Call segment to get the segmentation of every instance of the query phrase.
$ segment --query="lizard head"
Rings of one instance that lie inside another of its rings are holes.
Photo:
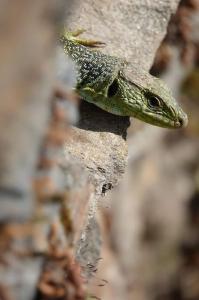
[[[172,96],[170,91],[166,85],[159,79],[145,72],[140,73],[138,70],[126,66],[123,70],[119,71],[112,83],[108,86],[107,95],[109,102],[113,101],[113,106],[112,107],[118,110],[118,114],[132,116],[153,125],[169,128],[176,128],[185,127],[188,122],[187,116],[177,102]]]

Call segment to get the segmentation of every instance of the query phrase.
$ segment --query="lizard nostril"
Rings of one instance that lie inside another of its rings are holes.
[[[183,126],[183,124],[184,122],[182,118],[179,118],[179,122],[181,126],[182,128]]]
[[[180,116],[179,119],[180,127],[186,127],[188,123],[188,119],[186,115],[182,116]]]

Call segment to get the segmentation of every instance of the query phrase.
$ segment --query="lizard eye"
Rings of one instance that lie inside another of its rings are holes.
[[[153,108],[157,108],[161,107],[161,100],[157,97],[153,95],[152,95],[148,97],[148,102],[149,106]]]
[[[115,96],[118,91],[119,85],[117,79],[115,79],[108,88],[107,95],[108,97],[112,97]]]

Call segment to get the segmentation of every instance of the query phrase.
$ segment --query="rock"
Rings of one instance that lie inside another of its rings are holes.
[[[115,55],[126,59],[143,69],[148,70],[152,64],[155,53],[166,33],[167,25],[171,15],[177,9],[178,0],[166,2],[162,0],[150,1],[143,0],[107,1],[96,1],[88,0],[79,2],[74,10],[67,10],[66,26],[71,30],[82,29],[87,29],[83,36],[100,40],[108,45],[101,50],[105,53]],[[94,236],[89,221],[95,217],[95,213],[99,199],[99,196],[104,194],[116,185],[124,173],[127,162],[127,146],[125,140],[127,129],[129,125],[129,118],[124,118],[112,115],[105,112],[94,106],[83,101],[81,107],[80,121],[77,126],[73,127],[70,139],[66,142],[65,149],[65,159],[71,158],[80,163],[85,168],[85,176],[88,174],[90,181],[95,187],[95,196],[91,197],[88,224],[82,235],[85,237],[84,242],[87,246],[87,261],[95,259],[89,256],[94,252],[99,252],[98,233],[96,236],[96,247],[93,251],[95,243],[92,242],[92,252],[89,248],[89,242],[90,236]],[[84,252],[84,258],[78,257],[81,263],[85,265],[86,256]],[[78,247],[81,247],[81,239]]]

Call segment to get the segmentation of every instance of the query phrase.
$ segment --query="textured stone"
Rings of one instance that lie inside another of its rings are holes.
[[[153,1],[149,0],[114,0],[116,1],[108,0],[97,1],[91,0],[79,1],[78,5],[74,11],[69,9],[67,13],[66,25],[71,29],[84,28],[87,32],[83,35],[103,41],[108,45],[102,50],[106,53],[113,55],[119,56],[137,64],[140,68],[148,70],[152,63],[157,49],[166,33],[167,27],[171,14],[175,13],[179,0],[169,0],[171,1],[157,0]]]
[[[179,2],[178,0],[169,1],[155,0],[157,1],[143,0],[126,1],[117,0],[99,1],[87,0],[78,2],[75,10],[67,10],[66,26],[71,30],[86,29],[85,37],[100,40],[108,45],[101,50],[107,54],[115,55],[126,59],[130,61],[140,68],[148,71],[154,59],[155,53],[166,33],[168,22],[172,13],[174,13]],[[80,123],[72,129],[73,133],[65,146],[65,156],[79,161],[85,169],[85,174],[88,173],[90,180],[95,185],[95,196],[90,198],[90,210],[87,229],[81,234],[84,238],[80,240],[77,251],[83,249],[84,256],[78,255],[81,264],[85,266],[87,261],[96,261],[96,257],[92,253],[99,253],[98,247],[100,246],[98,234],[92,233],[92,226],[90,226],[89,220],[93,220],[95,213],[99,197],[116,185],[124,173],[127,160],[127,146],[125,141],[126,133],[129,123],[129,118],[124,118],[112,115],[105,112],[94,106],[83,101],[81,107]],[[89,242],[92,235],[92,243]]]
[[[171,15],[175,10],[179,1],[176,0],[167,2],[159,0],[153,1],[148,1],[144,0],[140,1],[135,0],[133,1],[96,1],[88,0],[79,2],[75,10],[67,10],[66,26],[72,30],[83,28],[87,30],[84,36],[101,40],[106,42],[108,46],[101,50],[108,54],[115,55],[125,58],[139,66],[139,68],[148,70],[152,63],[156,51],[166,32],[168,22]],[[79,127],[74,129],[74,135],[69,143],[67,142],[65,153],[69,152],[81,161],[89,172],[91,180],[95,185],[98,194],[101,192],[111,188],[117,183],[124,171],[127,159],[127,151],[124,139],[128,125],[128,118],[123,118],[109,114],[101,110],[90,104],[82,102],[82,116],[78,126]]]
[[[114,116],[105,112],[85,102],[81,109],[81,118],[77,126],[72,128],[72,133],[66,143],[65,150],[65,154],[69,153],[74,158],[81,161],[88,171],[91,182],[94,184],[97,195],[105,194],[105,192],[115,186],[122,174],[124,174],[126,164],[127,148],[124,138],[126,137],[126,131],[129,125],[129,117],[122,117]],[[93,112],[95,112],[95,120],[93,120]]]

